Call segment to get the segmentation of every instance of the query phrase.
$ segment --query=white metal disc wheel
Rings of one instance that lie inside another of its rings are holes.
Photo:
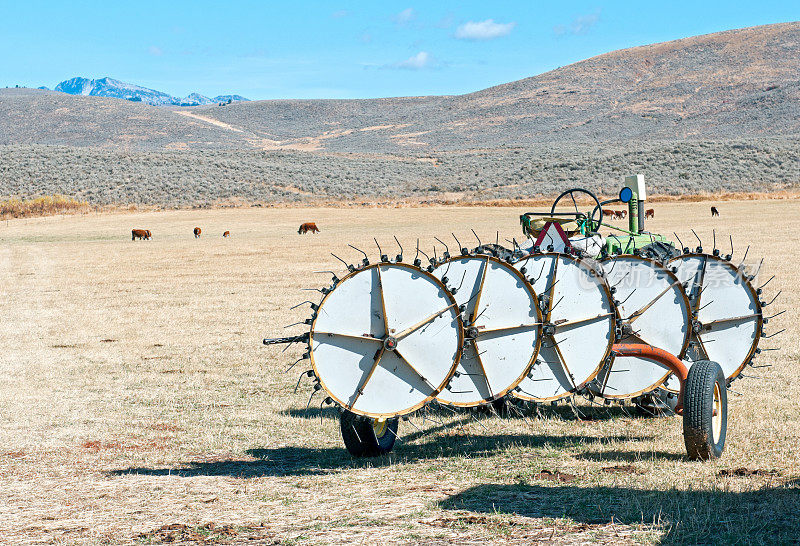
[[[534,253],[513,265],[524,274],[539,296],[544,325],[542,342],[538,357],[530,372],[512,393],[515,397],[529,401],[544,402],[556,400],[578,390],[595,378],[610,353],[614,338],[616,314],[611,293],[596,262],[561,253]]]
[[[352,413],[375,418],[395,417],[412,412],[434,398],[449,382],[460,357],[463,340],[462,324],[457,304],[442,282],[432,275],[411,265],[382,263],[368,266],[344,277],[322,301],[312,322],[309,338],[311,363],[322,386],[332,399]]]
[[[689,284],[687,290],[693,315],[690,347],[687,355],[693,360],[709,360],[717,362],[728,380],[736,378],[754,355],[762,332],[763,324],[762,308],[757,293],[743,272],[733,264],[720,257],[706,254],[688,253],[670,260],[667,265],[674,270],[680,280]]]
[[[617,342],[624,343],[644,343],[666,350],[680,359],[684,357],[689,341],[691,318],[689,302],[678,277],[664,266],[653,260],[633,255],[621,255],[602,261],[610,287],[614,287],[622,328]],[[671,372],[664,366],[651,360],[635,357],[625,357],[613,361],[601,371],[592,390],[604,398],[623,399],[632,398],[651,391],[663,384]]]
[[[519,384],[529,371],[539,350],[541,335],[541,316],[534,291],[519,271],[497,258],[484,255],[455,257],[439,265],[432,273],[440,279],[447,278],[448,285],[453,289],[459,306],[464,305],[464,323],[466,344],[455,374],[448,388],[439,393],[436,399],[445,404],[463,407],[473,407],[501,398]]]

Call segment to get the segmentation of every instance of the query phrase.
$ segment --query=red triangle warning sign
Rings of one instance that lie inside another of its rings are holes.
[[[562,252],[572,246],[566,234],[558,222],[546,222],[534,244],[543,250],[547,250],[551,245],[554,251],[558,252]]]

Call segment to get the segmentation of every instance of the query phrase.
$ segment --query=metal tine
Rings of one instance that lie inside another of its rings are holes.
[[[433,245],[433,254],[434,258],[431,260],[431,264],[434,264],[438,262],[438,254],[437,254],[435,245]]]
[[[288,343],[281,352],[282,353],[286,352],[294,343],[297,343],[297,341],[293,341],[289,343]],[[291,368],[291,367],[289,368],[290,370]],[[293,367],[294,365],[291,366]],[[289,371],[288,369],[286,370]]]
[[[312,391],[307,404],[306,411],[308,411],[311,402],[314,396],[320,389],[316,387],[319,387],[320,386],[317,383]]]
[[[315,305],[314,302],[313,302],[309,300],[305,300],[305,301],[299,303],[291,307],[290,306],[290,310],[296,309],[296,308],[301,306],[305,304],[306,303],[308,303],[312,305]]]
[[[716,240],[715,229],[712,229],[712,244],[713,254],[716,254]]]
[[[681,252],[685,248],[681,240],[675,231],[673,234],[678,241],[681,247]]]
[[[764,262],[764,258],[762,258],[759,263],[756,269],[755,273],[752,274],[752,278],[753,276],[754,278],[759,274]]]
[[[552,312],[564,298],[566,296],[562,296],[551,308],[550,311]]]
[[[320,406],[320,411],[319,409],[320,417],[320,422],[322,425],[323,421],[323,406],[327,403],[331,405],[333,401],[331,397],[326,397],[321,401]]]
[[[738,267],[741,268],[745,261],[749,251],[750,245],[748,245],[746,249],[745,253]]]
[[[397,237],[393,235],[394,238],[400,249],[400,253],[398,254],[396,258],[396,262],[400,262],[402,261],[403,253],[403,248],[399,241]]]
[[[444,255],[443,253],[444,259],[448,259],[450,257],[449,248],[447,244],[436,236],[434,236],[434,240],[435,239],[442,244],[445,248]]]
[[[333,282],[337,282],[340,280],[339,279],[334,271],[328,270],[322,270],[320,271],[314,271],[313,273],[317,274],[324,273],[330,273],[333,277]]]
[[[542,275],[546,264],[544,263],[542,263],[542,267],[538,276],[534,279],[534,283],[539,281],[539,277],[540,279]]]
[[[365,256],[362,262],[365,266],[369,265],[369,261],[367,253],[359,249],[351,244],[348,244],[348,246],[356,250]]]
[[[471,230],[473,234],[476,238],[478,241],[479,248],[481,246],[483,246],[481,241],[474,230],[474,229],[471,228]]]
[[[363,442],[354,425],[352,423],[350,426],[357,438],[359,442],[359,443],[363,443]]]
[[[470,413],[471,418],[475,420],[483,429],[488,431],[488,428],[482,423],[480,421],[475,415],[474,413]]]
[[[429,255],[423,251],[424,250],[418,248],[418,252],[424,255],[429,261],[431,260]]]
[[[294,323],[284,326],[285,329],[293,326],[303,324],[307,324],[303,321],[298,322]]]
[[[462,273],[462,278],[460,283],[456,290],[460,290],[462,286],[465,279],[466,271],[464,271],[463,275]]]
[[[297,359],[294,363],[287,368],[284,373],[291,371],[300,361],[304,360],[304,358],[302,356],[301,358]],[[295,389],[295,393],[296,392],[297,386]],[[299,380],[298,382],[298,388],[299,386]],[[303,372],[306,373],[308,372]]]
[[[765,283],[758,287],[758,290],[760,290],[764,288],[769,282],[775,278],[775,275],[772,275]]]
[[[296,393],[300,383],[301,382],[303,377],[311,377],[313,374],[313,370],[307,370],[301,374],[299,378],[296,386],[294,390],[294,393]]]
[[[410,418],[406,418],[405,421],[415,428],[418,432],[423,433],[423,430],[413,423]]]
[[[373,239],[377,246],[379,251],[379,255],[381,256],[381,261],[384,255],[380,246],[380,245],[375,237],[373,237]]]
[[[711,300],[703,305],[694,312],[696,313],[700,313],[698,312],[705,308],[712,303],[714,303],[715,300]]]
[[[776,336],[780,334],[786,330],[786,328],[784,328],[772,334],[768,335],[763,335],[762,333],[762,338],[767,339],[769,339]]]
[[[301,288],[302,291],[314,291],[322,293],[324,293],[323,290],[316,288]]]
[[[621,284],[624,279],[629,275],[630,275],[631,271],[630,270],[620,277],[620,278],[615,284],[611,285],[612,288],[616,288],[619,284]],[[613,266],[612,264],[612,268],[613,270]],[[611,271],[609,271],[610,275]]]
[[[768,317],[764,317],[765,319],[770,320],[787,312],[785,311],[787,310],[783,310],[781,311]]]
[[[634,292],[635,294],[636,289],[635,289],[631,291],[631,292],[625,299],[619,303],[619,307],[620,306],[624,305],[633,294]]]
[[[347,262],[331,252],[331,255],[343,263],[348,270],[348,271],[352,271],[351,272],[355,270],[355,266],[351,264],[348,264]]]
[[[695,229],[691,229],[692,232],[697,239],[699,244],[699,246],[698,248],[702,249],[702,242],[697,234],[694,230]]]
[[[782,290],[780,290],[769,302],[764,304],[763,307],[769,306],[770,305],[776,301],[778,297],[782,294]]]
[[[496,247],[499,246],[499,231],[500,230],[496,231]]]
[[[454,238],[459,248],[459,252],[462,252],[463,247],[462,246],[460,242],[457,238],[453,232],[451,232],[451,234]]]
[[[734,252],[734,247],[732,237],[733,236],[729,234],[730,244],[731,248],[730,257],[729,259],[732,259]]]

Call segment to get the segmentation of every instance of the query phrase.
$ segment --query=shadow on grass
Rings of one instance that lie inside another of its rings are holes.
[[[528,419],[542,418],[547,419],[560,419],[568,421],[604,421],[624,418],[635,419],[658,419],[664,417],[645,414],[637,414],[634,408],[622,406],[577,406],[577,413],[568,405],[562,404],[558,406],[541,406],[534,408],[515,405],[506,410],[501,410],[501,417],[515,419],[523,418]],[[457,416],[475,415],[479,417],[498,414],[488,406],[469,409],[430,406],[425,409],[427,414],[436,417],[450,418]],[[338,413],[333,407],[311,407],[307,408],[292,408],[280,411],[280,414],[295,418],[312,419],[328,418],[338,419]]]
[[[608,525],[612,523],[653,525],[666,531],[663,542],[675,544],[694,543],[795,543],[800,533],[800,480],[796,479],[780,486],[744,492],[712,491],[644,490],[620,487],[595,487],[485,484],[467,489],[440,502],[439,506],[444,509],[494,514],[499,512],[534,518],[568,518],[581,523]]]
[[[324,474],[347,469],[391,465],[399,459],[406,463],[446,457],[489,457],[510,447],[533,448],[576,448],[588,445],[619,441],[650,441],[654,436],[642,436],[616,435],[597,437],[570,435],[561,436],[516,434],[451,436],[435,438],[422,443],[407,443],[412,440],[436,432],[429,429],[407,435],[405,441],[397,443],[394,455],[370,459],[353,459],[344,448],[321,448],[291,447],[252,449],[247,451],[250,459],[201,461],[191,461],[177,468],[157,468],[135,467],[110,472],[111,475],[192,476],[229,476],[246,478],[267,476],[312,475]],[[439,428],[450,428],[456,424],[445,424]]]

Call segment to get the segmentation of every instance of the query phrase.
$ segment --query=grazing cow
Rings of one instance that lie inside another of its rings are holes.
[[[616,211],[620,216],[620,218],[624,219],[627,217],[628,211],[623,209],[624,210]]]
[[[201,228],[197,227],[195,227],[193,231],[194,235],[195,238],[199,238],[201,234]]]
[[[131,233],[132,233],[132,241],[139,239],[143,239],[147,240],[147,239],[151,238],[150,231],[141,229],[133,229]]]
[[[717,208],[715,206],[711,206],[711,213],[712,217],[717,216],[719,216],[719,212]]]
[[[608,216],[609,218],[613,218],[616,212],[610,209],[602,209],[602,212],[604,216]]]
[[[230,231],[225,231],[222,236],[224,237],[222,238],[226,238],[230,236]]]
[[[654,209],[647,209],[645,212],[645,218],[654,218]]]
[[[315,223],[311,222],[303,223],[298,230],[298,234],[304,234],[308,232],[316,233],[320,232]]]
[[[152,235],[150,230],[146,230],[147,235],[146,239],[149,240],[153,239],[152,238]]]

